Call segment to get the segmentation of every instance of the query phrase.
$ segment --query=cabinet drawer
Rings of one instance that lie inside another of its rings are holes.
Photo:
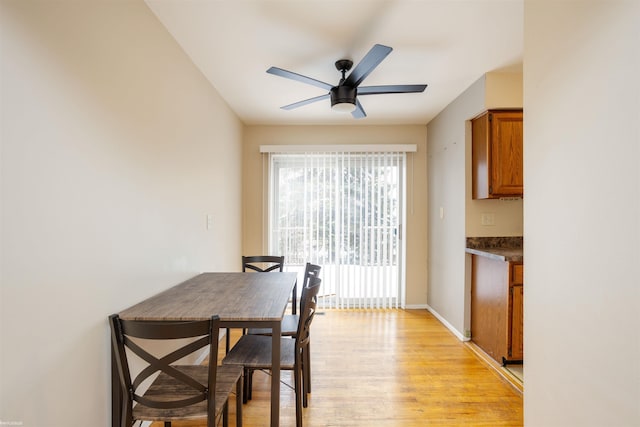
[[[523,264],[515,264],[514,266],[513,264],[512,279],[512,284],[515,285],[522,285],[523,283],[523,271],[524,269]]]

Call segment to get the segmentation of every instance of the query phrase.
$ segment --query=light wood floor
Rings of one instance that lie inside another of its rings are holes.
[[[446,329],[427,310],[326,310],[315,316],[312,327],[312,390],[308,408],[304,409],[304,427],[343,426],[347,427],[490,426],[523,426],[523,395],[492,369]],[[261,372],[255,372],[253,399],[243,407],[243,420],[246,427],[269,426],[269,377]],[[281,389],[281,427],[295,426],[294,392],[284,385]],[[173,423],[174,427],[205,427],[203,423]],[[290,373],[283,370],[282,380],[292,385]],[[234,413],[229,424],[235,426]]]

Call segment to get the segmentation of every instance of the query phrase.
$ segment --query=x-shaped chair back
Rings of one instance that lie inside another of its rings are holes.
[[[242,256],[242,271],[245,272],[248,270],[251,270],[259,272],[269,272],[277,270],[278,271],[283,272],[284,266],[284,256]]]
[[[218,355],[218,339],[219,319],[217,315],[208,320],[200,321],[142,321],[122,320],[116,314],[109,317],[111,325],[112,339],[121,386],[124,392],[123,401],[126,417],[131,415],[133,401],[151,408],[166,409],[182,408],[208,399],[209,414],[215,414],[216,363],[209,363],[207,384],[203,384],[191,376],[175,368],[171,364],[207,346],[211,355]],[[143,382],[158,372],[166,374],[187,386],[188,393],[183,392],[183,396],[176,396],[174,400],[158,399],[138,393],[138,389]],[[156,357],[131,338],[155,340],[169,340],[195,338],[195,340],[161,357]],[[127,350],[128,349],[148,364],[132,381]]]

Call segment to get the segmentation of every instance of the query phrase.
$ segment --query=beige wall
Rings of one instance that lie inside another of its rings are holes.
[[[483,111],[485,95],[485,81],[484,76],[473,84],[428,124],[427,128],[428,140],[428,214],[425,220],[428,225],[428,250],[429,254],[428,275],[428,304],[431,310],[462,340],[466,328],[465,249],[466,198],[465,181],[467,128],[465,121]]]
[[[526,195],[524,202],[524,250],[526,259],[524,296],[525,372],[524,416],[526,426],[573,427],[609,426],[630,427],[640,425],[640,137],[639,129],[640,119],[640,2],[635,0],[579,1],[525,0],[524,47],[524,164]]]
[[[444,322],[460,339],[464,339],[468,332],[470,322],[469,299],[470,292],[469,267],[465,250],[466,236],[507,236],[522,235],[522,200],[509,201],[493,200],[471,200],[471,129],[469,120],[488,108],[509,108],[522,107],[522,73],[487,73],[473,84],[428,124],[428,203],[429,209],[427,218],[429,239],[428,302],[430,310]],[[495,225],[490,227],[480,225],[480,215],[485,212],[495,213]]]
[[[472,200],[471,154],[471,134],[470,123],[467,123],[466,136],[466,210],[465,214],[466,220],[466,236],[470,237],[495,236],[523,236],[523,200]],[[485,85],[483,110],[493,108],[523,108],[523,76],[521,72],[489,72],[484,77]],[[495,220],[495,224],[490,226],[481,225],[481,217],[483,213],[493,213]],[[468,116],[467,120],[473,118]]]
[[[142,1],[0,1],[2,121],[1,131],[0,348],[0,420],[31,427],[107,426],[110,419],[110,367],[107,316],[202,271],[237,269],[241,250],[240,182],[242,125]],[[213,214],[214,228],[206,231],[206,214]]]
[[[426,215],[426,126],[357,126],[247,126],[244,132],[243,159],[243,252],[248,253],[261,253],[267,249],[265,220],[267,216],[265,205],[267,165],[259,151],[259,145],[312,145],[335,144],[415,144],[419,147],[416,153],[408,154],[407,167],[407,240],[406,269],[407,273],[406,304],[412,307],[424,307],[426,303],[426,225],[424,219]]]

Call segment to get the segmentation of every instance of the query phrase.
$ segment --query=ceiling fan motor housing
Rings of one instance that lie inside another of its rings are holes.
[[[357,93],[357,88],[348,86],[335,86],[330,90],[331,105],[332,107],[337,104],[349,103],[355,105],[355,101]]]

